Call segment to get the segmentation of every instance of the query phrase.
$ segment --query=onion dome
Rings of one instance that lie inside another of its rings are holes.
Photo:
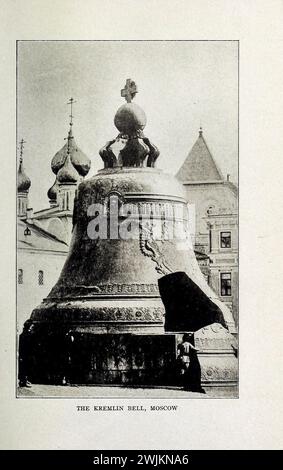
[[[70,158],[71,162],[74,166],[78,173],[82,176],[86,176],[89,171],[91,164],[90,159],[81,150],[77,145],[72,135],[72,129],[70,129],[68,137],[69,142],[66,142],[64,146],[56,153],[51,162],[51,166],[53,173],[57,174],[60,168],[63,166],[66,159],[68,148],[69,147]]]
[[[47,197],[48,196],[50,202],[56,202],[57,200],[58,186],[57,178],[56,178],[54,183],[49,189],[47,193]]]
[[[51,162],[51,166],[53,173],[57,174],[60,169],[64,164],[67,154],[69,148],[70,159],[71,161],[78,173],[82,176],[86,176],[89,171],[91,165],[91,161],[81,149],[77,145],[72,134],[72,124],[70,124],[70,129],[68,134],[67,141],[63,147],[56,153]]]
[[[57,178],[58,182],[62,184],[63,183],[67,184],[70,183],[76,183],[80,180],[80,176],[78,172],[71,162],[71,158],[69,154],[67,154],[67,156],[63,165],[59,170],[57,174]]]
[[[24,145],[25,141],[22,139],[20,143],[20,160],[17,177],[17,191],[20,192],[28,192],[29,189],[31,185],[31,182],[29,178],[25,173],[23,166],[23,153]]]
[[[18,169],[17,188],[18,192],[28,192],[29,189],[31,185],[31,182],[29,178],[25,173],[23,167],[22,162],[20,162],[19,169]]]

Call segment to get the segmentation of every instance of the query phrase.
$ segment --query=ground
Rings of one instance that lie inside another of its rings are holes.
[[[56,397],[65,398],[154,398],[171,398],[237,398],[238,394],[237,389],[233,387],[205,387],[206,394],[188,392],[178,387],[148,387],[144,388],[134,387],[108,386],[62,386],[48,385],[32,384],[31,388],[19,388],[17,392],[17,397],[44,398],[52,398]]]

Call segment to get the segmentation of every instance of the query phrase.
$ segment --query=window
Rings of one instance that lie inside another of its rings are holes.
[[[30,231],[29,227],[25,227],[27,228],[24,230],[24,235],[26,236],[30,236],[31,234],[31,229]]]
[[[231,273],[222,273],[220,274],[221,288],[221,296],[231,296]]]
[[[223,248],[231,248],[231,232],[220,232],[220,247]]]
[[[18,284],[23,284],[23,271],[22,269],[18,269]]]
[[[38,273],[38,285],[44,285],[44,274],[42,270],[39,270]]]

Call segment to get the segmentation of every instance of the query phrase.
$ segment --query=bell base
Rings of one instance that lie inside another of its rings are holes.
[[[160,297],[154,298],[143,298],[145,297],[134,298],[128,297],[121,299],[114,297],[106,299],[94,298],[90,298],[67,300],[53,300],[45,299],[41,305],[33,310],[29,322],[39,324],[44,323],[53,324],[57,324],[59,328],[63,325],[93,333],[115,333],[117,328],[117,333],[127,333],[144,332],[160,334],[164,332],[164,317],[165,311],[162,303]]]
[[[183,386],[183,378],[180,374],[177,359],[177,346],[181,343],[182,335],[177,333],[161,334],[144,334],[118,333],[115,324],[116,334],[109,333],[105,334],[91,331],[91,327],[83,327],[78,326],[71,330],[67,325],[58,326],[47,324],[36,324],[29,321],[20,338],[20,370],[19,379],[26,378],[33,383],[63,385],[67,384],[86,385],[104,384],[111,385],[144,386]],[[232,346],[232,338],[230,334],[225,332],[225,340],[214,337],[209,329],[210,337],[206,348],[202,349],[198,355],[201,366],[201,379],[204,386],[228,386],[237,387],[237,361]],[[197,347],[207,336],[201,330],[195,334],[195,343]]]

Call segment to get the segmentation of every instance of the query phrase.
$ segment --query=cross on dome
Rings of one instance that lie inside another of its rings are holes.
[[[23,156],[24,144],[27,142],[23,140],[25,139],[22,138],[20,142],[20,162],[21,164],[23,160]]]
[[[73,101],[75,100],[71,97],[67,104],[70,105],[71,109],[70,116],[69,114],[70,120],[70,126],[74,125],[73,124],[73,116],[74,118],[72,111],[73,113],[73,104],[77,102],[75,101]]]
[[[73,119],[73,104],[77,102],[71,97],[67,103],[69,106],[70,104],[71,109],[69,117],[70,117],[70,129],[68,133],[68,136],[63,139],[68,141],[67,148],[67,154],[71,153],[70,152],[70,140],[73,139],[72,133]]]

